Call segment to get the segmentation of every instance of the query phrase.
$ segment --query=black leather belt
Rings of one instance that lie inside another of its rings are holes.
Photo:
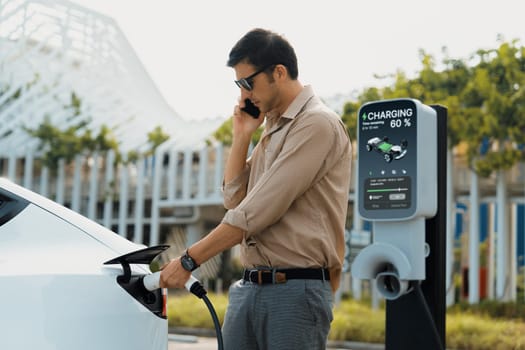
[[[256,283],[260,285],[265,284],[275,284],[284,283],[288,280],[297,279],[301,279],[320,280],[329,281],[330,278],[328,269],[306,269],[295,268],[291,269],[248,269],[244,270],[243,280],[249,282]]]

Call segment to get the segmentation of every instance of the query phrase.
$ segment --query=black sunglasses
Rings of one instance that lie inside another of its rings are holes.
[[[269,68],[273,66],[275,66],[275,64],[271,64],[265,66],[259,70],[249,76],[248,77],[239,79],[234,81],[236,85],[240,88],[242,88],[248,91],[252,91],[253,89],[253,79],[259,74],[263,72]]]

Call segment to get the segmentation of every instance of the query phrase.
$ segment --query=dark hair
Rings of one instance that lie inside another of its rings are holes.
[[[268,30],[257,28],[250,31],[241,38],[230,51],[227,66],[233,67],[242,61],[252,64],[259,69],[274,64],[281,64],[287,67],[288,73],[292,80],[297,79],[298,75],[297,58],[294,49],[284,37]]]

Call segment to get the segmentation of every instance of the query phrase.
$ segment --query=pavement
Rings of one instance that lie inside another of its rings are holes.
[[[169,334],[168,337],[169,341],[168,350],[217,350],[217,341],[215,337],[208,337],[177,334]],[[329,342],[327,349],[330,350],[384,350],[384,345],[372,344],[353,342]]]
[[[168,350],[216,350],[218,347],[216,338],[179,335],[169,334],[168,337],[169,342],[168,345]]]

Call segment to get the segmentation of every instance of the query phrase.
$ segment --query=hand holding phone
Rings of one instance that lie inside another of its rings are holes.
[[[251,116],[256,119],[259,118],[260,112],[259,108],[253,104],[251,100],[247,98],[243,101],[245,102],[245,107],[241,108],[241,110],[247,113]]]

